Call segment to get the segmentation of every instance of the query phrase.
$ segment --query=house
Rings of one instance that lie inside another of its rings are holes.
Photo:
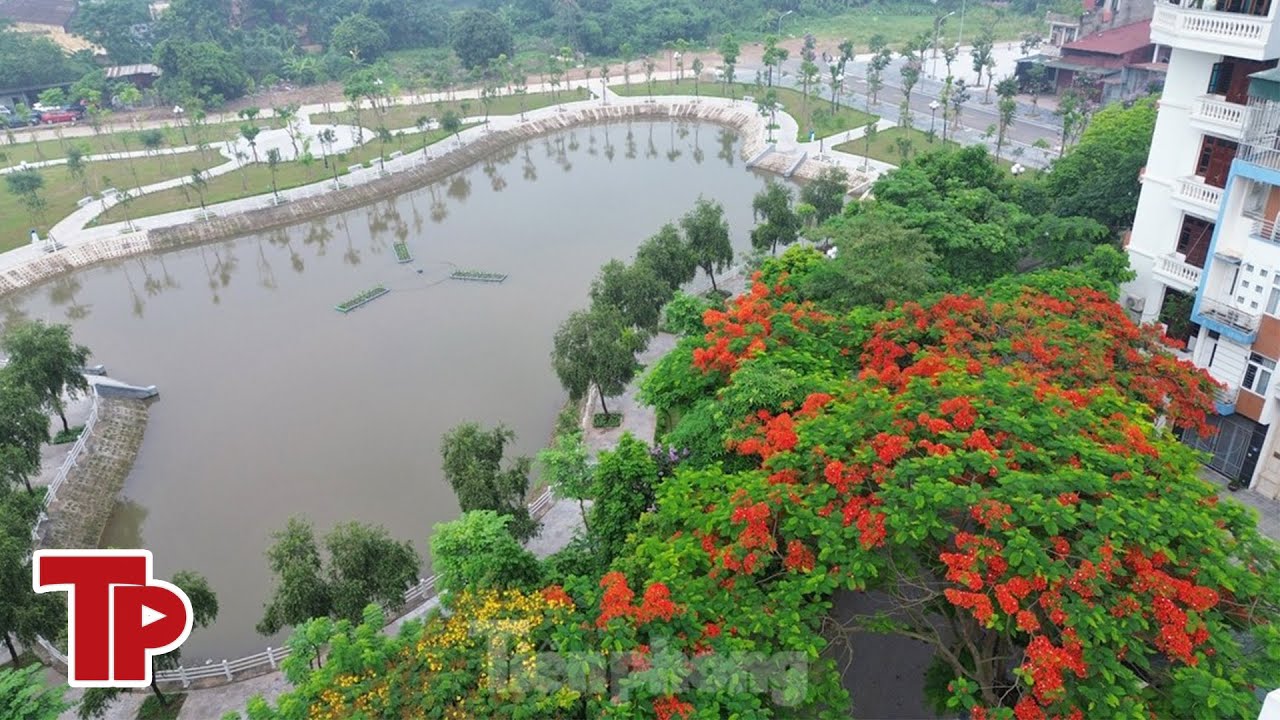
[[[1121,304],[1138,321],[1164,323],[1173,339],[1188,343],[1184,357],[1208,372],[1219,383],[1212,434],[1183,433],[1181,440],[1207,454],[1209,468],[1269,498],[1280,498],[1280,373],[1280,231],[1280,68],[1280,33],[1275,12],[1280,4],[1264,0],[1160,0],[1152,24],[1152,42],[1173,48],[1127,252],[1137,277],[1123,287]]]
[[[105,77],[112,82],[127,82],[142,90],[150,88],[160,76],[162,72],[160,68],[152,64],[146,63],[132,65],[114,66],[105,68]]]
[[[1075,13],[1061,13],[1050,11],[1046,15],[1049,32],[1046,50],[1048,54],[1057,56],[1056,49],[1080,39],[1106,30],[1129,25],[1151,19],[1154,9],[1154,0],[1083,0],[1080,11]]]
[[[1143,21],[1095,33],[1062,45],[1056,57],[1045,53],[1018,60],[1016,75],[1025,84],[1033,67],[1042,66],[1049,91],[1054,94],[1071,87],[1082,87],[1093,90],[1094,99],[1102,103],[1127,99],[1147,93],[1152,85],[1162,85],[1167,71],[1170,49],[1150,42],[1151,20]]]

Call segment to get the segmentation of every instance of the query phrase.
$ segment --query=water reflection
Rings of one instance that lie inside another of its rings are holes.
[[[764,182],[736,162],[735,136],[709,127],[704,165],[699,169],[700,127],[620,121],[521,143],[438,183],[359,209],[286,229],[80,272],[0,307],[0,319],[61,317],[77,306],[76,338],[126,378],[161,387],[166,401],[154,406],[141,452],[123,491],[133,500],[118,507],[104,543],[157,547],[158,575],[189,567],[207,575],[224,604],[216,628],[192,636],[186,654],[194,660],[256,652],[267,642],[252,631],[271,583],[262,552],[290,514],[307,514],[323,530],[344,519],[378,523],[424,550],[432,525],[455,518],[454,498],[439,475],[437,438],[460,419],[507,423],[517,431],[521,454],[532,454],[550,431],[564,394],[546,360],[557,324],[584,300],[598,267],[609,259],[630,257],[640,242],[687,211],[700,193],[724,203],[737,250],[747,247],[752,198]],[[377,283],[392,288],[391,296],[348,316],[334,313],[333,304]],[[512,273],[510,281],[497,286],[448,281],[456,266]],[[385,247],[400,239],[411,244],[415,261],[401,266]],[[716,139],[729,145],[724,163],[715,158]],[[429,240],[416,230],[430,218]],[[657,147],[646,159],[645,141]]]
[[[100,545],[104,548],[116,548],[127,549],[147,547],[142,530],[149,513],[148,509],[136,501],[121,497],[116,500],[109,523],[104,530]]]

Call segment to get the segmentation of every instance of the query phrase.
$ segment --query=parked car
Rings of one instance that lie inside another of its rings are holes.
[[[29,119],[24,120],[19,116],[6,108],[0,105],[0,124],[8,128],[19,128],[26,127],[38,124],[39,120],[38,116],[33,114]]]
[[[54,124],[70,122],[74,122],[80,119],[80,115],[73,110],[65,109],[57,109],[41,112],[39,122],[42,124]]]

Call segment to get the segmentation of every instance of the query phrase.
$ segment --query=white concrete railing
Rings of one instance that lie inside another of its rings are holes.
[[[1174,193],[1176,198],[1196,205],[1211,211],[1216,215],[1223,196],[1223,189],[1207,184],[1197,176],[1176,178],[1174,186]]]
[[[43,506],[38,519],[32,530],[32,538],[38,540],[40,529],[48,519],[47,510],[54,499],[58,490],[65,481],[68,474],[77,463],[95,426],[98,415],[99,403],[99,398],[96,387],[91,387],[88,392],[91,398],[91,406],[89,415],[84,424],[83,429],[47,488],[43,501]]]
[[[1195,8],[1192,0],[1179,4],[1164,0],[1160,0],[1155,9],[1152,20],[1152,30],[1174,33],[1189,39],[1211,42],[1221,42],[1264,46],[1269,39],[1271,22],[1267,17]],[[1212,4],[1212,0],[1206,0],[1203,4]]]
[[[1209,124],[1218,129],[1224,129],[1238,134],[1242,132],[1245,120],[1246,109],[1244,105],[1228,102],[1222,96],[1214,95],[1202,95],[1193,101],[1190,114],[1191,120]]]
[[[172,670],[162,670],[155,673],[155,681],[181,683],[184,688],[198,681],[216,680],[217,684],[234,682],[238,676],[254,676],[277,670],[281,661],[290,654],[289,648],[273,648],[268,646],[264,651],[232,660],[223,659],[220,663],[209,660],[202,665],[192,667],[180,666]],[[419,606],[435,596],[436,575],[424,579],[404,593],[404,607],[406,611]],[[547,489],[527,506],[530,514],[536,516],[550,507],[554,500],[551,490]],[[39,642],[45,651],[65,667],[67,660],[65,654],[44,638],[39,638]]]
[[[1182,286],[1198,287],[1202,276],[1202,269],[1189,264],[1180,259],[1175,254],[1169,254],[1158,257],[1156,267],[1156,271],[1160,274],[1180,282]]]

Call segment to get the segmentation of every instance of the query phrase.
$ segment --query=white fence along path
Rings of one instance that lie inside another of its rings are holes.
[[[185,689],[201,680],[204,687],[233,682],[277,670],[281,661],[290,654],[289,648],[273,648],[268,646],[264,651],[232,660],[224,659],[220,662],[208,661],[203,665],[192,667],[180,666],[175,669],[155,672],[155,681],[163,683],[180,683]],[[403,605],[398,612],[397,618],[435,597],[436,576],[432,575],[405,592]],[[547,510],[555,502],[551,490],[547,489],[529,504],[528,508],[531,515],[536,517]],[[60,665],[65,667],[67,662],[65,654],[44,638],[39,638],[39,644]],[[87,435],[89,426],[87,422],[83,437]]]

